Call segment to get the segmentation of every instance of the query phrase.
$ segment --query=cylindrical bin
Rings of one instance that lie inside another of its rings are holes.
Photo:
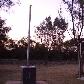
[[[36,84],[36,67],[34,66],[22,66],[22,76],[23,84]]]

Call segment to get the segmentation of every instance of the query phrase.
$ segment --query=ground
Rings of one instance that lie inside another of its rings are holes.
[[[36,80],[40,81],[44,81],[48,83],[49,84],[84,84],[84,80],[81,80],[77,79],[78,75],[77,76],[78,70],[78,64],[74,63],[67,63],[53,62],[55,63],[49,62],[48,64],[38,63],[34,64],[36,65]],[[22,70],[21,66],[24,64],[15,64],[17,63],[12,64],[8,63],[9,64],[0,64],[0,84],[6,84],[7,81],[18,81],[20,80],[21,82],[22,78]]]

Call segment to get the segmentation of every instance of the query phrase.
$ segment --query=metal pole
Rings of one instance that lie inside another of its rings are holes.
[[[29,58],[30,46],[30,28],[31,16],[31,6],[33,5],[30,5],[29,12],[29,23],[28,36],[28,41],[27,54],[27,65],[29,65]]]
[[[80,50],[81,46],[81,43],[79,43],[79,52],[78,50],[79,54],[78,58],[80,59],[78,59],[79,63],[79,78],[81,78],[81,48]]]
[[[78,35],[78,46],[77,47],[78,51],[77,49],[78,53],[78,73],[79,79],[81,77],[80,74],[80,44],[79,39],[80,41],[80,35]]]
[[[36,67],[34,66],[29,65],[29,58],[30,44],[30,29],[31,15],[31,6],[33,5],[30,5],[29,10],[29,23],[28,36],[28,40],[27,53],[27,65],[26,66],[22,66],[23,74],[22,78],[23,76],[23,83],[21,84],[36,84]]]
[[[79,68],[79,78],[81,78],[83,73],[83,65],[81,52],[81,43],[80,34],[78,37],[79,44],[78,42],[78,56]]]
[[[82,62],[83,58],[82,60],[81,49],[81,42],[82,44],[80,37],[79,40],[80,41],[79,44],[79,50],[80,48],[79,53],[79,79],[83,74],[83,60]],[[83,27],[83,3],[82,5],[82,26],[81,31],[79,36],[81,36],[82,31]]]

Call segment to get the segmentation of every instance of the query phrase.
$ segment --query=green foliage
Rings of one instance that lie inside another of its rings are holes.
[[[46,63],[47,61],[51,61],[55,60],[53,61],[60,60],[77,60],[77,54],[78,53],[74,52],[74,48],[75,49],[72,44],[73,43],[73,39],[72,41],[68,41],[63,44],[65,48],[64,49],[62,53],[62,51],[60,52],[61,51],[54,49],[56,50],[51,50],[46,47],[45,48],[45,44],[41,44],[37,43],[36,42],[31,40],[29,58],[29,60],[42,60]],[[24,42],[22,40],[21,43],[22,41],[21,45],[17,43],[13,40],[12,39],[8,39],[8,43],[6,43],[10,45],[8,45],[9,49],[6,49],[2,47],[2,49],[0,46],[0,59],[16,59],[23,60],[27,58],[27,46],[28,45],[24,46]]]
[[[13,2],[12,0],[0,0],[0,8],[4,6],[9,7],[15,4]]]
[[[80,37],[82,35],[82,31],[84,24],[84,17],[83,19],[84,15],[84,0],[69,0],[71,1],[67,0],[63,0],[65,4],[69,5],[68,6],[68,11],[69,9],[70,13],[72,17],[73,27],[72,31],[73,29],[73,35],[77,36],[75,37],[77,38],[79,32]]]
[[[7,39],[7,33],[12,29],[10,27],[6,27],[5,24],[5,20],[2,20],[0,17],[0,41],[6,41]]]
[[[73,39],[72,39],[64,42],[63,45],[64,46],[66,51],[72,52],[76,52],[77,54],[77,46],[78,42],[77,38]]]
[[[80,5],[81,8],[83,4],[84,6],[84,0],[78,0],[78,2]]]
[[[64,36],[64,32],[66,31],[68,24],[64,21],[66,20],[61,17],[60,18],[56,17],[53,23],[50,16],[48,17],[46,17],[46,18],[40,25],[36,27],[35,34],[36,32],[37,38],[39,38],[41,41],[41,43],[46,44],[44,45],[50,49],[56,49],[58,45],[59,45],[63,42]]]
[[[68,24],[65,22],[65,19],[56,17],[56,19],[54,21],[54,26],[56,26],[62,30],[64,33],[66,31],[67,27]]]
[[[0,0],[0,8],[5,7],[11,8],[10,7],[15,5],[16,4],[20,4],[20,1],[19,0],[15,1],[11,0]]]
[[[0,17],[0,56],[4,58],[6,56],[7,52],[5,46],[5,42],[6,42],[8,38],[7,39],[7,34],[10,30],[11,28],[10,27],[6,27],[5,24],[5,20],[2,20]]]

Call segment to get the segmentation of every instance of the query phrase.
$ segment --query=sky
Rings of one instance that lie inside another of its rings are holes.
[[[1,17],[5,19],[6,19],[6,21],[7,25],[11,27],[12,29],[9,33],[8,32],[9,36],[15,40],[18,40],[22,38],[23,37],[24,37],[28,36],[28,32],[29,18],[29,6],[32,5],[31,12],[31,22],[30,33],[32,38],[34,39],[34,35],[35,35],[34,31],[35,27],[33,26],[38,26],[46,17],[51,16],[52,20],[52,22],[55,18],[56,17],[60,15],[58,15],[58,11],[60,8],[61,6],[63,11],[62,16],[67,19],[66,20],[67,22],[71,21],[70,15],[67,9],[67,6],[63,4],[62,0],[20,0],[21,4],[19,5],[17,4],[9,9],[8,12],[6,12],[2,10],[0,13]],[[66,31],[65,35],[68,36],[64,39],[66,40],[70,39],[71,34],[70,36]],[[72,23],[71,24],[70,22],[69,27],[72,27]],[[68,29],[69,33],[70,33],[70,32]]]

